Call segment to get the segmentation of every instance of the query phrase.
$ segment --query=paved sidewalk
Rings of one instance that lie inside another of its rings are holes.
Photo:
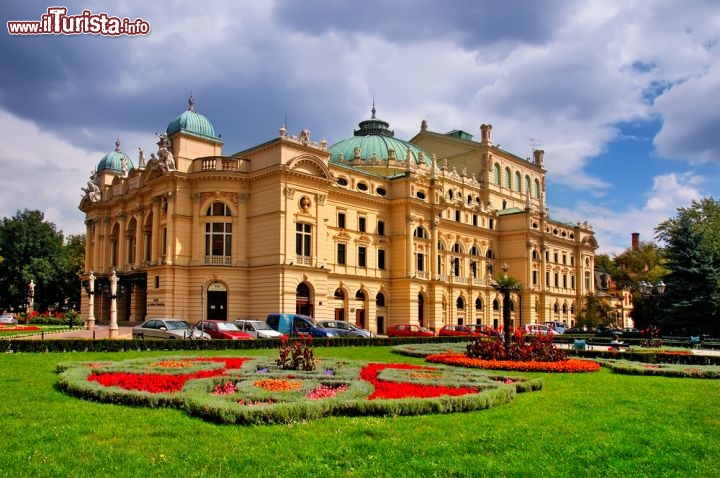
[[[41,336],[36,334],[20,338],[24,339],[42,339],[46,340],[67,339],[86,339],[90,340],[97,339],[109,339],[109,325],[99,325],[92,330],[73,328],[73,329],[60,332],[45,333]],[[132,327],[120,326],[118,329],[118,339],[132,339]]]

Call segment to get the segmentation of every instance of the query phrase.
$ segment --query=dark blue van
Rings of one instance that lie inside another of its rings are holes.
[[[281,333],[295,336],[301,334],[309,334],[315,337],[334,337],[337,335],[334,331],[320,327],[315,323],[311,317],[305,315],[295,314],[272,313],[266,317],[266,323],[273,329]]]

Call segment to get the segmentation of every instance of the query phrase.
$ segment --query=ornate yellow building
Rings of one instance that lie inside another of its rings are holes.
[[[444,324],[466,323],[501,324],[501,297],[490,284],[504,269],[523,284],[522,292],[512,297],[514,325],[560,320],[572,325],[583,296],[594,290],[594,235],[588,223],[569,224],[549,219],[545,205],[545,175],[543,151],[534,151],[534,159],[523,159],[492,145],[490,125],[482,125],[480,142],[462,130],[443,134],[431,132],[423,120],[419,133],[408,142],[394,137],[388,123],[376,117],[374,106],[371,118],[362,121],[352,137],[328,146],[326,140],[313,141],[307,129],[292,137],[283,127],[276,138],[231,156],[222,156],[222,142],[208,119],[195,111],[192,97],[188,108],[170,123],[149,160],[140,149],[137,164],[117,148],[101,160],[88,183],[80,208],[86,215],[87,236],[85,289],[90,292],[81,312],[106,322],[114,314],[119,321],[139,322],[151,317],[178,317],[194,322],[202,318],[215,319],[263,318],[270,312],[300,312],[318,319],[342,318],[381,334],[393,323],[418,323],[437,330]]]

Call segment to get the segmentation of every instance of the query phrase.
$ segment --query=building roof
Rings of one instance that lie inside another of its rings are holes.
[[[195,136],[219,142],[220,138],[216,133],[213,125],[204,115],[197,113],[194,109],[194,98],[191,96],[188,100],[188,108],[169,123],[166,130],[168,136],[178,131]]]
[[[330,157],[330,163],[341,164],[357,159],[367,161],[369,166],[375,160],[386,162],[390,159],[403,163],[409,157],[416,165],[423,164],[431,168],[432,162],[431,156],[417,146],[394,137],[394,132],[389,129],[389,123],[376,117],[376,110],[373,105],[371,118],[359,122],[359,129],[354,131],[354,136],[340,141],[329,147]]]
[[[135,167],[131,159],[124,153],[120,151],[120,141],[118,138],[115,143],[115,150],[105,155],[99,162],[96,169],[99,172],[106,171],[110,171],[118,173],[122,173],[122,165],[123,159],[127,159],[127,168],[128,172]]]

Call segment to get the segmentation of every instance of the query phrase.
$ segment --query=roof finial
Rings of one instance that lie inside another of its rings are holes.
[[[371,119],[376,119],[376,111],[375,104],[374,93],[373,96],[373,106],[371,111],[372,113]]]
[[[115,150],[116,152],[120,152],[120,141],[119,136],[116,140],[115,145]]]
[[[194,105],[195,101],[193,96],[192,95],[192,91],[188,100],[188,111],[193,111],[194,113]]]

